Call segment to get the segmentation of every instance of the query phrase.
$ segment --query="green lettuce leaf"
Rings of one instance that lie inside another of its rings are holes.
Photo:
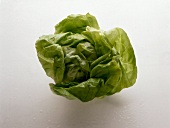
[[[99,27],[96,18],[88,13],[89,14],[83,15],[70,15],[55,26],[55,34],[41,36],[37,41],[36,44],[37,55],[40,62],[47,75],[53,79],[55,83],[50,85],[51,90],[56,94],[65,97],[69,99],[78,99],[85,102],[92,100],[96,97],[102,97],[116,93],[135,84],[137,76],[137,71],[135,54],[129,39],[127,35],[123,29],[119,28],[112,29],[108,31],[102,31]]]
[[[105,36],[110,44],[112,44],[110,45],[116,49],[118,53],[116,54],[120,55],[120,58],[118,60],[121,70],[122,73],[121,74],[120,79],[118,83],[116,88],[115,88],[109,93],[112,94],[113,94],[120,91],[124,88],[130,87],[131,86],[136,82],[137,74],[136,60],[132,46],[128,37],[124,30],[120,28],[115,28],[115,29],[105,32]]]
[[[93,27],[94,28],[99,29],[99,26],[97,21],[96,18],[88,13],[86,15],[82,15],[80,14],[76,15],[74,14],[70,15],[55,26],[55,34],[67,32],[80,33],[83,31],[85,31],[87,26]]]

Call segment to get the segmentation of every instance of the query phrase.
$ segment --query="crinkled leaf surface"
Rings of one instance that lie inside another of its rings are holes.
[[[82,15],[80,14],[76,15],[74,14],[70,15],[55,26],[55,34],[67,32],[80,33],[83,31],[85,31],[87,26],[93,27],[97,29],[99,29],[99,26],[97,22],[96,18],[88,13],[86,15]]]
[[[124,88],[130,87],[131,86],[136,82],[137,74],[136,60],[132,46],[128,37],[124,30],[120,28],[115,28],[115,29],[105,32],[105,35],[109,43],[116,49],[118,53],[116,54],[120,55],[120,58],[118,60],[121,70],[121,74],[120,79],[118,83],[117,87],[112,90],[111,94],[117,92],[118,92]]]

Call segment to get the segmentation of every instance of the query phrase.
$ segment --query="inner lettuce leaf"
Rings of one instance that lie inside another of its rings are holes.
[[[92,100],[96,97],[102,97],[114,94],[121,91],[122,89],[127,88],[135,84],[137,77],[137,71],[135,54],[129,39],[126,33],[123,29],[119,28],[112,29],[108,31],[104,31],[100,29],[95,17],[88,13],[84,15],[79,14],[77,15],[70,15],[55,26],[55,33],[50,35],[44,35],[39,38],[36,42],[36,49],[38,58],[47,76],[51,77],[55,83],[50,83],[50,87],[53,92],[58,95],[66,97],[68,99],[78,99],[83,102],[87,102]]]

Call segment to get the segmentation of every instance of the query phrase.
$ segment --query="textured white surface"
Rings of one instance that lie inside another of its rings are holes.
[[[0,5],[0,128],[114,128],[166,128],[170,127],[170,39],[170,0],[164,0],[97,0],[62,0],[1,0]],[[103,99],[96,99],[87,103],[82,103],[79,101],[70,101],[62,97],[52,94],[47,84],[53,81],[49,78],[47,78],[37,59],[34,44],[40,35],[54,33],[54,25],[70,14],[79,13],[84,14],[88,12],[95,15],[102,29],[107,30],[116,27],[121,27],[128,33],[137,57],[138,75],[137,83],[133,87],[124,90],[120,93]]]

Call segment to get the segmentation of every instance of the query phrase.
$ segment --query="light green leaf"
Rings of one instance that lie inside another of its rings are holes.
[[[36,43],[37,54],[40,62],[41,62],[42,66],[44,69],[47,75],[48,76],[54,79],[55,82],[58,83],[62,82],[64,74],[65,67],[64,60],[64,54],[60,45],[56,44],[49,39],[51,39],[51,35],[47,36],[44,36],[39,39]]]
[[[92,40],[92,45],[94,45],[96,51],[97,57],[99,57],[105,54],[106,54],[111,51],[111,48],[104,36],[103,32],[94,28],[90,27],[88,27],[87,26],[86,31],[85,31],[81,34],[84,34],[87,38],[88,39]]]
[[[103,79],[99,78],[92,78],[88,79],[88,80],[81,83],[75,86],[69,87],[71,88],[66,88],[66,89],[69,93],[73,95],[82,101],[85,102],[89,101],[95,98],[97,93],[101,86],[103,86],[104,82]]]
[[[131,86],[136,82],[137,74],[136,60],[132,46],[128,37],[124,30],[120,28],[116,28],[109,31],[105,32],[105,36],[110,44],[115,48],[120,56],[119,62],[119,66],[120,64],[122,74],[116,88],[115,88],[109,93],[112,94],[120,91],[124,88],[130,87]]]
[[[91,74],[90,72],[90,77],[95,78],[100,78],[104,79],[105,83],[100,89],[100,90],[97,94],[96,96],[98,97],[106,95],[116,87],[118,82],[119,82],[120,77],[121,73],[121,70],[118,63],[114,58],[114,56],[111,61],[105,64],[100,64],[100,63],[92,69]]]
[[[82,33],[80,32],[85,31],[86,27],[86,26],[90,26],[95,28],[98,29],[99,29],[99,28],[96,18],[88,13],[85,15],[70,15],[55,26],[55,34],[69,32],[78,33]]]
[[[74,99],[76,99],[76,97],[69,93],[66,89],[62,87],[58,87],[54,84],[51,83],[50,85],[49,83],[51,91],[56,94],[62,96],[63,96],[71,100]]]

